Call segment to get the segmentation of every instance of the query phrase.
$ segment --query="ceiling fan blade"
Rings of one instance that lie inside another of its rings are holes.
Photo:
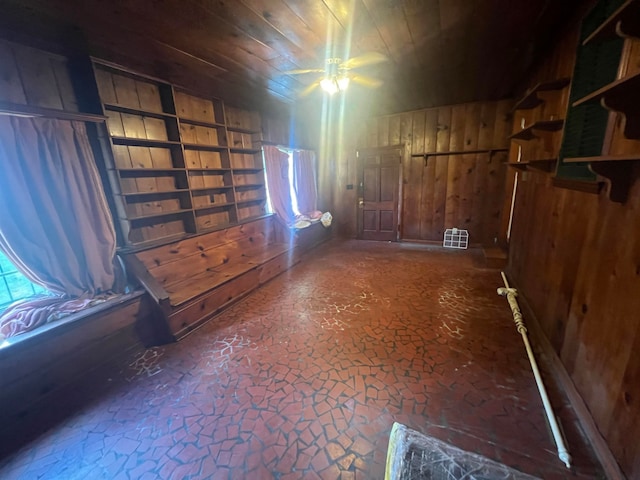
[[[383,81],[369,76],[358,75],[352,74],[354,75],[349,75],[350,80],[354,82],[370,88],[376,88],[380,87],[383,83]]]
[[[340,68],[345,69],[350,69],[357,68],[365,66],[372,65],[384,62],[388,60],[386,56],[377,52],[369,52],[359,56],[355,57],[347,60],[340,65]]]
[[[297,97],[302,98],[308,96],[312,91],[320,85],[321,79],[318,79],[309,85],[297,95],[299,96]]]
[[[289,75],[293,75],[311,73],[322,73],[326,70],[322,69],[295,69],[297,70],[292,70],[283,72],[284,74]]]

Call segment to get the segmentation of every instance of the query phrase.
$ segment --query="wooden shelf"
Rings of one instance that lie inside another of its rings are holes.
[[[640,161],[640,153],[632,153],[625,155],[609,155],[603,156],[585,157],[581,157],[565,158],[563,161],[566,163],[582,163],[587,162],[591,163],[604,162],[621,162]]]
[[[260,148],[256,149],[252,148],[251,149],[243,148],[231,147],[229,148],[232,153],[236,153],[253,154],[259,153],[261,150]]]
[[[589,43],[609,39],[618,36],[625,38],[630,37],[640,38],[640,1],[634,0],[627,0],[593,32],[583,41],[582,45],[586,45]]]
[[[226,151],[228,147],[223,145],[207,145],[201,144],[183,143],[185,149],[197,150],[204,151]]]
[[[148,117],[156,118],[161,119],[177,119],[176,115],[161,112],[149,111],[124,106],[116,104],[104,103],[103,105],[105,110],[113,111]]]
[[[529,160],[529,167],[533,169],[540,170],[546,172],[553,172],[559,159],[555,158],[550,159],[533,159]]]
[[[505,164],[508,166],[514,168],[521,171],[525,171],[533,169],[549,173],[554,171],[558,159],[533,159],[533,160],[517,162],[509,162]]]
[[[195,206],[194,211],[199,212],[206,210],[221,209],[223,209],[234,206],[236,204],[233,202],[225,202],[227,203],[222,203],[214,204],[203,206],[196,207]]]
[[[265,201],[267,199],[263,198],[256,198],[258,199],[242,200],[235,202],[239,205],[253,204],[257,203],[261,203]]]
[[[634,167],[634,162],[640,162],[640,153],[631,153],[626,155],[610,155],[590,157],[577,157],[564,159],[564,163],[589,163],[590,170],[606,179],[609,184],[609,197],[611,201],[622,203],[626,201],[632,182],[632,173],[631,171]]]
[[[255,184],[249,184],[235,185],[233,186],[237,189],[241,188],[252,189],[263,187],[266,185],[257,183]]]
[[[159,196],[169,196],[173,194],[181,194],[188,193],[190,189],[177,189],[175,190],[152,191],[129,193],[121,193],[120,195],[126,198],[136,197]]]
[[[539,83],[525,92],[524,96],[513,106],[512,111],[519,110],[532,109],[545,102],[537,96],[537,92],[550,91],[560,91],[571,83],[569,78],[560,78],[562,79],[553,80]]]
[[[177,117],[181,124],[182,123],[212,128],[223,128],[226,126],[223,124],[216,123],[214,122],[210,122],[192,119],[190,119],[182,117]]]
[[[524,171],[528,170],[529,162],[523,161],[525,162],[506,162],[506,165],[520,171]]]
[[[167,147],[180,146],[180,142],[175,141],[163,140],[154,140],[139,138],[125,137],[115,136],[111,136],[113,143],[119,145],[137,146],[156,147]]]
[[[260,172],[264,169],[261,167],[243,167],[239,168],[232,168],[233,172],[237,174],[247,174]]]
[[[182,215],[186,213],[189,213],[193,210],[189,209],[179,209],[181,210],[168,211],[138,216],[125,218],[127,220],[134,222],[139,222],[156,218],[173,216]]]
[[[626,138],[633,139],[640,139],[640,72],[635,74],[615,81],[603,87],[573,103],[574,107],[590,102],[600,101],[601,105],[608,110],[622,114],[625,118],[624,134]]]
[[[255,130],[239,127],[227,126],[227,130],[229,131],[241,133],[252,134],[260,134],[261,132],[257,130]]]
[[[178,173],[182,173],[186,171],[184,168],[168,168],[164,169],[154,168],[117,168],[116,170],[119,172],[126,173],[134,175],[141,175],[157,173],[167,173],[171,174]]]
[[[515,133],[508,137],[509,139],[518,140],[524,140],[526,141],[538,138],[538,135],[536,135],[535,131],[544,131],[548,132],[557,131],[561,129],[564,123],[564,120],[560,119],[558,120],[538,121],[520,131]]]
[[[171,243],[176,240],[196,237],[202,234],[202,233],[222,230],[232,225],[242,225],[260,219],[274,216],[273,212],[265,214],[244,219],[231,223],[227,222],[227,223],[200,229],[197,232],[183,233],[167,236],[130,245],[119,247],[116,248],[118,253],[128,254],[143,251]]]
[[[190,172],[201,173],[207,173],[209,172],[214,173],[218,173],[222,172],[223,173],[229,172],[232,170],[228,168],[222,168],[215,167],[217,168],[189,168],[186,170]]]
[[[206,187],[192,188],[191,191],[194,192],[203,192],[215,190],[219,191],[230,190],[234,187],[230,186],[217,186],[215,187]]]

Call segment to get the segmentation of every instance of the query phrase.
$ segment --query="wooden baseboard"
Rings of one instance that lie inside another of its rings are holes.
[[[534,344],[540,351],[549,368],[555,382],[566,395],[575,412],[581,427],[596,455],[604,471],[606,478],[610,480],[626,480],[626,477],[620,468],[606,441],[600,432],[588,408],[559,357],[546,336],[524,295],[518,290],[518,299],[528,330],[531,335]],[[512,284],[510,286],[517,289],[517,285]]]

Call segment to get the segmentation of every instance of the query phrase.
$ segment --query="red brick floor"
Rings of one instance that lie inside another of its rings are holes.
[[[399,244],[351,241],[331,244],[290,271],[282,275],[177,344],[133,352],[94,373],[55,398],[20,430],[2,440],[18,447],[0,462],[0,478],[147,479],[165,478],[266,479],[383,479],[389,432],[393,421],[545,479],[603,477],[565,399],[550,387],[576,466],[570,473],[557,458],[530,368],[505,300],[495,294],[501,283],[499,272],[476,267],[477,253]]]

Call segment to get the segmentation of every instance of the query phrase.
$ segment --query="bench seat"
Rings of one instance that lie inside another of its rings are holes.
[[[308,237],[301,237],[298,231],[287,229],[272,215],[220,230],[188,238],[123,256],[129,270],[140,282],[155,301],[158,321],[158,344],[178,339],[190,332],[228,306],[298,262],[302,254],[318,241],[326,238],[327,233],[317,228],[304,233]]]

